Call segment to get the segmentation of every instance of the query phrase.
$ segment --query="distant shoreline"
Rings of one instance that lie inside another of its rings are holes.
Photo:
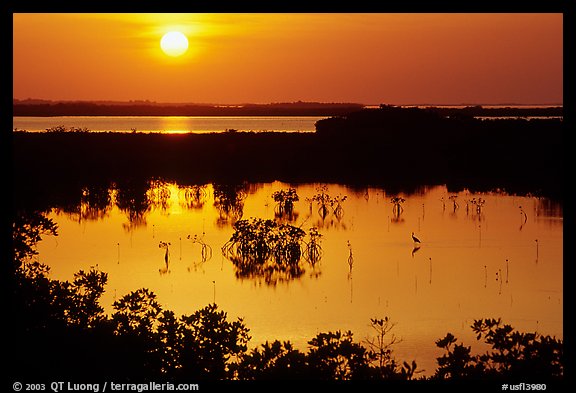
[[[15,102],[13,104],[13,116],[34,116],[38,117],[47,116],[336,116],[363,109],[365,105],[354,103],[328,103],[306,102],[259,104],[225,105],[201,104],[162,104],[143,102],[113,103],[78,102]]]
[[[335,103],[303,102],[260,104],[223,105],[213,104],[168,104],[143,101],[124,102],[56,101],[32,100],[13,100],[13,117],[94,116],[343,116],[349,113],[363,109],[377,107],[377,105],[368,105],[357,103]],[[540,116],[563,116],[563,105],[517,105],[408,105],[402,105],[398,107],[407,108],[415,107],[424,108],[448,116],[459,114],[464,114],[469,116],[488,117],[515,116],[523,117]]]

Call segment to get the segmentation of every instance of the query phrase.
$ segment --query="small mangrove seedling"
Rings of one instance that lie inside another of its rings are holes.
[[[272,194],[272,198],[276,203],[275,212],[277,216],[292,216],[294,209],[294,202],[299,201],[299,197],[297,193],[295,188],[288,188],[290,189],[276,191]]]
[[[353,267],[354,261],[353,255],[352,248],[350,241],[347,241],[347,246],[349,250],[349,254],[347,262],[348,262],[349,268],[349,274],[351,275]]]
[[[318,228],[312,227],[309,232],[308,237],[309,235],[309,242],[306,243],[305,257],[310,264],[314,265],[321,259],[323,251],[320,245],[320,238],[323,236],[318,232]]]
[[[393,212],[396,217],[399,217],[400,215],[403,211],[403,209],[401,205],[405,202],[405,199],[401,197],[397,196],[390,198],[390,201],[393,205]]]
[[[332,199],[327,192],[327,186],[322,186],[317,189],[317,193],[311,199],[316,202],[319,207],[318,210],[319,215],[324,219],[326,218],[329,212],[329,208],[332,204]]]
[[[203,240],[205,233],[204,232],[201,238],[196,235],[195,234],[192,238],[189,234],[187,237],[188,240],[192,240],[192,243],[196,243],[200,245],[201,249],[201,263],[203,263],[211,259],[212,257],[212,249],[210,245],[209,245]]]
[[[159,269],[160,273],[164,274],[169,272],[169,246],[172,244],[169,242],[160,241],[159,244],[159,248],[164,248],[165,250],[164,260],[165,264],[165,268]]]
[[[459,207],[459,206],[456,200],[458,196],[456,195],[452,195],[448,198],[452,201],[453,205],[453,211],[455,212]]]
[[[342,204],[347,198],[347,196],[343,196],[337,195],[339,196],[333,197],[331,202],[331,206],[333,210],[333,214],[339,219],[341,219],[343,215],[343,211]]]
[[[336,218],[339,219],[342,217],[343,213],[342,203],[347,199],[347,196],[343,196],[339,195],[333,198],[327,192],[327,186],[322,186],[317,189],[317,193],[310,199],[306,199],[311,203],[316,202],[318,206],[318,214],[324,219],[327,217],[331,209]]]
[[[470,202],[476,206],[476,212],[479,216],[481,214],[482,210],[483,207],[486,201],[483,199],[479,197],[478,199],[474,198],[470,201]]]

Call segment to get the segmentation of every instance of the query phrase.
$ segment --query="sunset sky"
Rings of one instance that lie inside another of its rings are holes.
[[[17,99],[86,100],[149,100],[159,102],[213,103],[228,104],[302,101],[407,104],[496,104],[505,103],[528,104],[563,104],[563,15],[558,13],[540,14],[527,13],[511,14],[280,14],[17,14],[13,15],[13,97]],[[160,47],[161,36],[170,31],[180,31],[188,37],[188,49],[182,56],[167,56]]]

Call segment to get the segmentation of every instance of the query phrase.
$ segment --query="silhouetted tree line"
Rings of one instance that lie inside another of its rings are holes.
[[[347,103],[328,103],[306,102],[259,104],[246,104],[234,106],[199,104],[161,104],[140,102],[120,103],[98,103],[86,101],[77,102],[13,102],[13,116],[333,116],[343,114],[363,108],[363,104]]]
[[[452,117],[459,117],[463,116],[472,117],[563,117],[563,106],[535,107],[512,107],[508,106],[504,107],[484,107],[480,105],[476,105],[474,106],[467,106],[462,108],[446,107],[435,107],[433,106],[424,108],[427,110],[433,111],[443,116]]]
[[[478,119],[462,112],[457,116],[447,116],[433,108],[404,108],[386,105],[376,109],[366,109],[341,116],[316,121],[316,133],[321,145],[343,160],[361,176],[360,166],[370,173],[376,171],[386,178],[401,178],[408,182],[414,179],[441,183],[456,189],[463,187],[484,190],[495,188],[513,190],[530,188],[534,191],[547,193],[554,197],[562,197],[562,183],[564,124],[561,119]]]
[[[316,130],[320,133],[328,133],[335,134],[343,132],[368,133],[389,133],[388,137],[394,138],[394,134],[404,132],[409,136],[414,136],[415,132],[419,138],[432,133],[432,138],[444,139],[444,132],[451,132],[446,136],[465,138],[470,127],[474,126],[473,131],[480,130],[485,132],[490,131],[490,125],[505,128],[514,124],[518,126],[528,127],[527,124],[557,124],[563,121],[554,117],[563,117],[563,107],[545,108],[484,108],[480,106],[460,108],[424,107],[401,107],[390,105],[380,105],[380,108],[366,108],[343,115],[317,121]],[[517,117],[510,119],[476,119],[476,117]],[[527,119],[522,116],[553,117],[550,119]],[[424,127],[424,130],[418,130],[419,127]],[[434,131],[439,133],[434,135]]]
[[[289,183],[324,182],[410,191],[422,185],[445,184],[451,190],[490,191],[497,188],[513,193],[532,193],[561,199],[563,190],[563,121],[559,119],[543,119],[479,120],[469,116],[447,117],[433,110],[384,106],[374,109],[366,109],[318,121],[315,133],[256,133],[248,132],[172,135],[135,133],[130,134],[77,132],[35,133],[13,132],[14,177],[17,189],[40,193],[44,189],[63,190],[71,185],[91,184],[157,177],[185,184],[227,183],[283,181]]]
[[[478,337],[491,347],[486,353],[473,355],[469,346],[456,343],[456,338],[449,333],[435,344],[446,352],[437,359],[438,365],[433,376],[426,378],[420,376],[415,362],[397,361],[393,355],[394,339],[388,340],[393,325],[388,318],[370,320],[377,336],[366,341],[355,341],[353,333],[340,331],[319,333],[309,341],[307,351],[298,350],[288,341],[273,340],[248,351],[249,331],[241,318],[232,321],[216,304],[211,304],[189,315],[178,316],[161,306],[154,293],[144,288],[138,289],[115,300],[111,315],[105,314],[100,302],[109,276],[96,268],[76,273],[72,281],[53,280],[49,276],[49,267],[34,261],[37,242],[45,235],[57,235],[57,226],[39,212],[27,213],[19,212],[13,218],[13,259],[9,268],[10,315],[6,321],[8,350],[3,351],[8,375],[16,381],[43,378],[86,381],[103,378],[136,382],[180,379],[198,381],[225,380],[325,380],[406,381],[410,380],[443,381],[515,381],[545,383],[563,380],[563,341],[536,333],[522,333],[496,319],[475,320],[472,328]]]

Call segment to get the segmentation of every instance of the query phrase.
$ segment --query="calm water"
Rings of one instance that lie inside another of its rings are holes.
[[[256,217],[270,219],[275,218],[275,203],[271,196],[276,191],[290,188],[286,183],[249,184],[238,192],[233,203],[225,208],[222,199],[215,198],[221,188],[210,184],[194,188],[159,182],[147,192],[148,208],[137,213],[119,209],[116,191],[110,190],[111,204],[104,209],[94,209],[84,203],[75,214],[52,211],[49,216],[59,225],[59,236],[45,238],[39,245],[38,260],[49,265],[53,279],[71,280],[76,271],[96,266],[110,275],[102,302],[108,312],[115,299],[141,287],[149,288],[156,293],[161,304],[178,315],[191,313],[215,301],[231,318],[242,317],[251,331],[251,347],[273,339],[290,340],[304,351],[307,341],[320,332],[351,329],[358,342],[371,336],[370,318],[390,317],[397,324],[392,332],[403,340],[393,347],[396,360],[415,360],[427,376],[437,368],[435,358],[442,355],[433,342],[450,332],[476,352],[485,350],[476,341],[469,326],[478,318],[500,318],[521,331],[534,331],[563,338],[563,300],[562,273],[563,226],[562,207],[545,199],[501,194],[448,193],[444,186],[427,188],[416,194],[391,195],[380,189],[353,190],[343,186],[311,184],[295,186],[299,197],[291,223],[307,231],[314,226],[321,233],[322,259],[314,267],[304,263],[304,275],[292,279],[281,276],[239,278],[235,266],[219,251],[233,233],[232,224],[240,218]],[[317,206],[306,201],[319,192],[321,185],[330,196],[346,196],[341,217],[330,212],[322,219]],[[195,235],[212,249],[203,262],[201,245],[192,241]],[[400,214],[395,213],[391,197],[404,197]],[[170,243],[168,266],[160,242]],[[419,248],[414,247],[411,232],[422,240]],[[471,201],[485,200],[479,212]]]
[[[132,132],[135,128],[137,132],[183,133],[200,133],[223,132],[229,129],[258,132],[268,131],[281,132],[315,132],[315,122],[326,117],[304,116],[171,116],[56,116],[54,117],[13,117],[13,129],[34,132],[44,131],[51,128],[63,126],[67,129],[75,128],[82,129],[87,129],[93,132]],[[526,119],[558,119],[563,117],[543,117],[533,116]],[[518,117],[498,117],[504,119],[513,119]],[[496,119],[493,117],[478,117],[482,119]]]
[[[98,132],[112,131],[117,132],[131,132],[134,128],[139,132],[183,133],[192,132],[196,133],[217,132],[222,132],[228,129],[235,129],[241,131],[315,132],[315,122],[326,117],[296,116],[278,116],[274,117],[258,116],[58,116],[56,117],[13,117],[13,129],[24,130],[31,132],[45,131],[50,128],[61,126],[68,128],[85,128],[91,131]]]

